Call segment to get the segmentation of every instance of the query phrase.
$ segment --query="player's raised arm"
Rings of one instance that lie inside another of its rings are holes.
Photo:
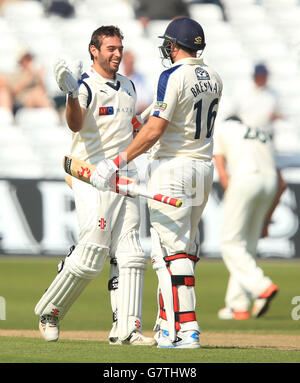
[[[69,127],[73,132],[77,132],[81,130],[83,123],[83,122],[85,115],[85,109],[81,108],[79,102],[78,103],[78,98],[74,99],[70,97],[69,97],[67,102],[66,109],[66,117],[67,123]]]

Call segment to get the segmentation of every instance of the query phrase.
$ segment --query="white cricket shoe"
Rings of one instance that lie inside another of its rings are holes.
[[[165,330],[161,330],[156,334],[155,338],[157,342],[157,348],[200,348],[199,336],[199,332],[194,330],[190,331],[179,332],[178,331],[176,340],[172,343],[169,338],[169,333]]]
[[[109,340],[109,344],[114,345],[124,345],[143,346],[151,346],[156,345],[156,342],[154,338],[144,336],[143,334],[138,331],[133,331],[130,336],[126,339],[122,341],[115,337],[110,337]]]
[[[169,348],[173,347],[172,343],[169,337],[169,332],[166,330],[159,330],[154,336],[155,341],[156,341],[158,349],[159,348]]]
[[[47,342],[55,342],[58,340],[60,331],[59,326],[59,320],[57,317],[50,315],[44,315],[40,317],[39,328],[40,331],[44,338]]]

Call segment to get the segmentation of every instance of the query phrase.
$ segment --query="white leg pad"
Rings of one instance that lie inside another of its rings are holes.
[[[118,308],[118,334],[120,340],[124,340],[135,330],[142,331],[142,302],[143,290],[144,270],[139,269],[127,268],[125,269],[121,268],[120,271],[119,281]]]
[[[40,316],[43,315],[53,315],[61,319],[63,318],[71,306],[92,279],[99,275],[102,270],[109,250],[92,243],[88,243],[84,245],[77,245],[73,253],[66,260],[63,268],[51,284],[35,307],[35,314]]]
[[[118,300],[118,336],[121,341],[126,339],[135,330],[142,331],[142,301],[143,295],[144,273],[147,266],[147,259],[139,243],[137,232],[131,230],[122,241],[127,244],[126,248],[131,250],[128,252],[120,252],[117,254],[117,258],[119,269]]]
[[[159,236],[155,229],[151,228],[150,231],[151,232],[152,250],[151,255],[153,268],[156,272],[158,279],[159,289],[163,297],[165,308],[166,313],[168,320],[168,328],[165,330],[169,331],[169,336],[172,342],[176,340],[175,321],[173,299],[172,284],[171,277],[166,267],[166,264],[164,260],[165,255],[162,249]],[[158,314],[157,326],[160,327],[161,322]]]

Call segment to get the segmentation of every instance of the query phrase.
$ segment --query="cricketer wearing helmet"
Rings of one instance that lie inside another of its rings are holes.
[[[154,343],[153,339],[144,337],[141,333],[142,325],[142,301],[144,272],[146,268],[146,257],[141,247],[138,234],[139,226],[139,200],[131,199],[111,191],[100,192],[91,186],[74,178],[72,183],[80,232],[77,245],[65,262],[63,267],[36,306],[35,313],[41,317],[40,330],[47,341],[57,341],[59,333],[58,320],[64,317],[72,305],[92,279],[96,278],[101,272],[108,256],[117,260],[119,277],[118,282],[119,290],[116,298],[112,293],[113,307],[117,306],[118,316],[118,327],[114,334],[114,342],[131,344],[150,345]],[[103,26],[93,32],[89,46],[89,51],[93,63],[90,69],[81,76],[78,87],[76,71],[72,72],[63,59],[55,64],[55,74],[58,85],[68,96],[66,110],[67,123],[73,134],[71,155],[94,164],[115,156],[129,145],[133,138],[132,129],[132,121],[135,115],[136,94],[133,82],[117,73],[122,57],[123,47],[122,43],[123,35],[116,26]],[[131,163],[127,168],[126,174],[133,178],[137,177],[135,164]],[[113,278],[117,274],[113,270]]]
[[[158,290],[159,312],[155,328],[157,332],[155,337],[159,348],[200,348],[199,337],[200,329],[195,312],[196,301],[194,288],[195,282],[194,271],[198,258],[197,253],[196,236],[201,216],[207,202],[213,180],[213,128],[222,92],[222,82],[219,76],[211,67],[207,66],[196,53],[205,49],[205,38],[203,30],[199,23],[189,18],[176,18],[168,26],[162,38],[164,43],[160,48],[163,58],[171,61],[171,67],[163,71],[159,78],[153,106],[148,120],[128,148],[119,155],[126,163],[151,148],[151,162],[149,166],[148,188],[158,190],[163,194],[173,195],[183,201],[182,207],[178,209],[152,201],[148,202],[150,211],[152,246],[152,263],[158,277]],[[107,188],[107,182],[94,172],[91,179],[94,186],[101,190]],[[102,161],[97,166],[98,174],[113,174],[112,166]]]

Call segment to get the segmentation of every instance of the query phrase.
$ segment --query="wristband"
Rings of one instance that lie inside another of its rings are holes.
[[[121,154],[117,156],[113,161],[118,168],[120,168],[124,167],[127,163],[127,161],[123,159],[122,155]]]
[[[68,96],[74,99],[74,98],[78,98],[79,93],[78,88],[77,89],[73,91],[68,93]]]

